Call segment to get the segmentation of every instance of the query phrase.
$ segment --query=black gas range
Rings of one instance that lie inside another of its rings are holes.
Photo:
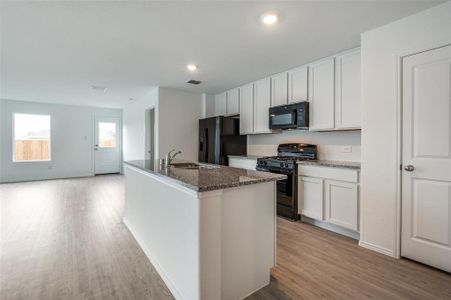
[[[283,180],[277,181],[277,215],[293,220],[298,220],[297,185],[297,174],[296,161],[301,160],[317,160],[317,146],[315,145],[298,143],[290,143],[288,144],[280,144],[278,147],[278,156],[258,158],[257,161],[257,170],[283,174],[287,175],[287,179]]]

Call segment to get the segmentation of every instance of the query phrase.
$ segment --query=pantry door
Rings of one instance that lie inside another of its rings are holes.
[[[95,118],[95,145],[94,149],[95,167],[95,175],[99,174],[120,173],[120,153],[121,145],[120,124],[120,120],[117,118]]]
[[[402,207],[401,255],[408,258],[451,272],[451,120],[451,46],[447,46],[403,58],[403,112]]]

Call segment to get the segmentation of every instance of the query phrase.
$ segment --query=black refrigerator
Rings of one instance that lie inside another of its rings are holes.
[[[211,163],[213,164],[228,165],[228,155],[247,155],[247,135],[239,135],[239,118],[235,117],[229,117],[219,116],[199,120],[199,154],[198,158],[199,162]]]

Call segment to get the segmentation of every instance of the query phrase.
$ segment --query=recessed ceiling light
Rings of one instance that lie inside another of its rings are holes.
[[[189,64],[185,67],[190,71],[196,71],[198,67],[196,65],[192,64]]]
[[[278,19],[278,16],[276,14],[272,13],[265,13],[267,14],[263,14],[261,18],[262,22],[267,25],[272,25],[276,23]]]

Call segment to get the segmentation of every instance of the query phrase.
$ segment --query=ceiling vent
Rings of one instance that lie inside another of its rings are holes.
[[[202,81],[194,80],[193,79],[188,81],[187,82],[187,83],[195,85],[199,85],[201,82]]]
[[[93,90],[100,91],[105,93],[107,91],[107,87],[100,86],[94,85],[92,85],[91,88]]]

